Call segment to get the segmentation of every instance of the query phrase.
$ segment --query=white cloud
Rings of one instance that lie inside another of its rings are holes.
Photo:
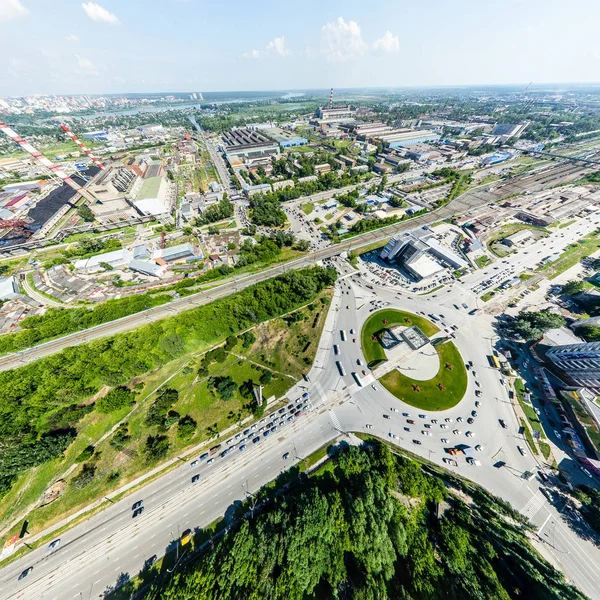
[[[78,42],[79,40],[78,36],[74,34],[71,34],[67,36],[66,35],[65,40],[73,42]]]
[[[0,22],[5,22],[20,17],[25,16],[29,14],[29,10],[23,6],[20,0],[0,0]]]
[[[98,4],[93,2],[81,3],[85,12],[90,19],[96,22],[115,25],[120,24],[118,17],[113,13],[110,12]]]
[[[350,21],[346,22],[343,17],[339,17],[336,21],[329,22],[324,25],[321,30],[321,44],[322,52],[330,62],[342,62],[363,56],[367,48],[367,45],[362,38],[361,34],[360,27],[355,21]]]
[[[284,57],[288,56],[292,53],[286,46],[285,41],[285,37],[281,36],[275,38],[268,43],[264,50],[253,49],[252,51],[244,53],[242,57],[246,58],[259,59],[275,55],[277,56]]]
[[[375,41],[372,46],[374,50],[378,50],[389,54],[399,52],[400,49],[400,45],[398,36],[394,36],[388,29],[383,36]]]
[[[282,36],[274,39],[268,43],[266,48],[268,53],[272,53],[283,57],[288,56],[290,53],[289,49],[285,47],[285,38]]]
[[[85,57],[80,56],[75,54],[76,60],[77,58],[78,65],[80,72],[84,75],[95,76],[99,75],[99,71],[92,61]]]

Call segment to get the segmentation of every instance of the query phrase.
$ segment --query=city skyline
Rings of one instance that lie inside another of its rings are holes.
[[[593,34],[594,17],[600,16],[600,8],[589,0],[576,0],[572,8],[587,16],[577,27],[567,27],[562,3],[513,0],[494,10],[469,0],[458,0],[450,6],[435,0],[427,13],[408,3],[384,0],[376,11],[354,0],[324,7],[311,0],[300,8],[266,3],[263,11],[236,1],[224,7],[216,3],[179,0],[164,3],[132,1],[124,5],[113,0],[94,2],[66,0],[51,9],[42,0],[0,0],[0,25],[5,59],[0,67],[0,95],[129,93],[198,90],[211,91],[385,87],[435,87],[477,85],[505,85],[533,81],[539,83],[589,83],[597,81],[600,52]]]

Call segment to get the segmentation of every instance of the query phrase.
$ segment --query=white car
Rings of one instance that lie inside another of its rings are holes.
[[[449,440],[446,438],[441,438],[440,442],[441,441],[443,443],[449,443]]]
[[[429,431],[423,430],[421,431],[422,435],[428,436],[432,436],[432,433]]]
[[[481,465],[480,461],[472,457],[467,457],[467,459],[466,459],[469,464],[473,466],[479,466]]]
[[[554,430],[554,433],[557,438],[558,439],[560,440],[562,436],[561,435],[557,430]]]
[[[453,419],[449,417],[447,418],[445,418],[445,422],[450,423],[454,422],[453,421]]]
[[[453,434],[458,435],[460,435],[462,433],[459,429],[455,429],[454,431],[453,429]]]
[[[460,423],[463,422],[463,418],[461,417],[457,417],[456,421]]]
[[[517,446],[518,450],[522,456],[527,456],[527,452],[526,451],[523,447],[519,446]]]
[[[395,439],[399,439],[399,436],[395,434],[390,432],[389,434],[388,434],[390,438]]]
[[[474,432],[470,431],[468,431],[465,433],[466,437],[474,437]]]
[[[365,425],[366,429],[373,429],[373,425],[371,424],[367,424]]]
[[[389,409],[393,412],[399,412],[397,408],[393,407],[392,407]]]
[[[478,443],[475,447],[475,450],[478,451],[482,451],[483,449],[483,447],[479,444]]]
[[[444,423],[439,426],[443,429],[447,429],[448,427],[448,425]]]
[[[482,404],[478,401],[475,401],[475,407],[479,408],[481,405]]]
[[[374,384],[373,383],[372,388],[373,390],[377,391],[378,389],[376,385]]]

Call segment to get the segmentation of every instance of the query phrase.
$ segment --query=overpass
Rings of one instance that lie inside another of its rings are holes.
[[[600,161],[580,157],[576,157],[568,155],[563,155],[555,154],[548,152],[532,150],[520,150],[525,154],[532,154],[552,158],[566,160],[583,163],[590,165],[596,165],[600,167]]]

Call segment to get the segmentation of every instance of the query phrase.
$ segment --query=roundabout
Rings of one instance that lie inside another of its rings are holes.
[[[439,411],[450,409],[459,403],[465,395],[467,387],[467,374],[464,362],[457,348],[447,335],[429,320],[412,313],[394,309],[382,309],[369,316],[363,325],[361,336],[362,349],[368,365],[374,376],[386,390],[407,404],[424,410]]]

